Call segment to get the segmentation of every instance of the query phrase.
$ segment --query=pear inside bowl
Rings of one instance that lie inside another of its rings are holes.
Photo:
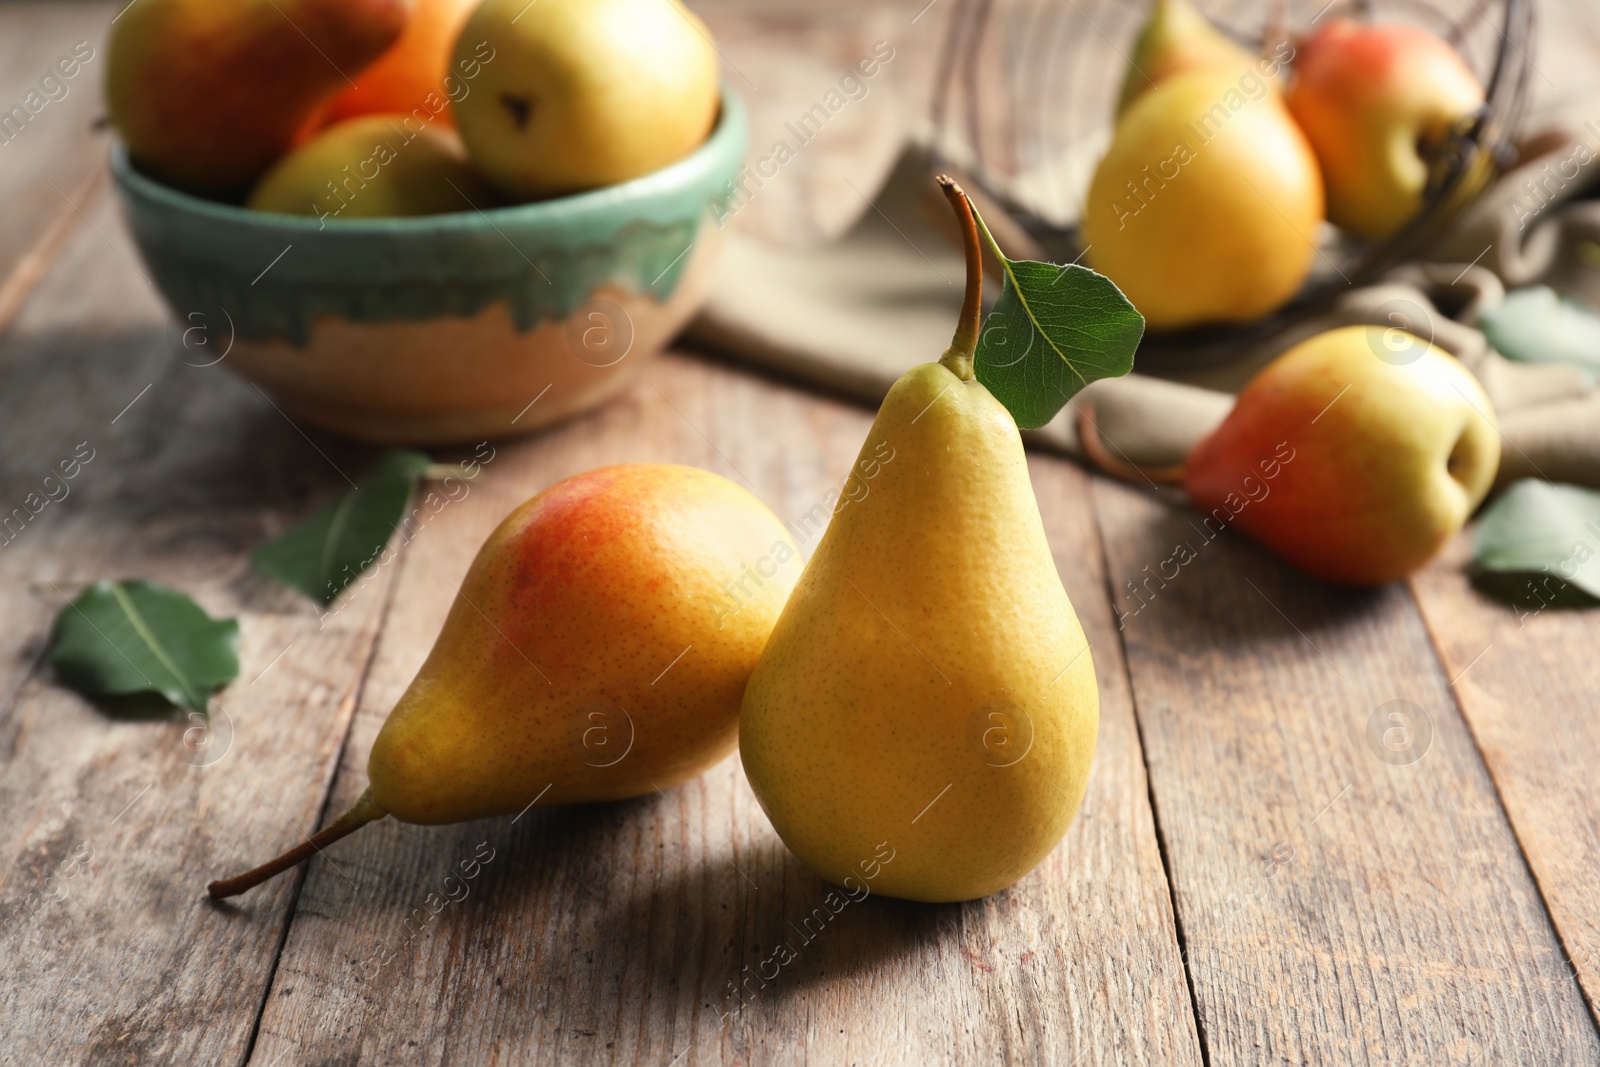
[[[438,444],[468,442],[526,432],[588,409],[619,391],[686,324],[705,300],[720,234],[716,221],[745,153],[745,110],[738,96],[724,86],[718,123],[700,148],[671,165],[628,182],[551,200],[417,217],[333,220],[253,211],[180,192],[138,171],[120,144],[113,149],[112,170],[128,225],[157,285],[178,320],[181,358],[196,366],[222,365],[260,385],[293,417],[346,436],[384,443]]]

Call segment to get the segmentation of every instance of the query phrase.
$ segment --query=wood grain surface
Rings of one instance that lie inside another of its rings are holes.
[[[698,7],[718,41],[728,83],[741,94],[749,110],[750,160],[756,171],[743,175],[737,219],[741,233],[788,245],[814,244],[840,235],[867,210],[870,198],[894,165],[917,118],[924,114],[942,22],[939,12],[913,22],[921,5],[831,5],[822,11],[799,14],[794,7],[752,5],[742,0],[718,0]],[[859,63],[870,59],[875,73],[842,86],[841,81]],[[837,94],[823,125],[811,111],[831,93]]]
[[[177,359],[164,307],[121,256],[130,252],[104,198],[69,243],[0,347],[0,390],[10,410],[32,418],[0,420],[0,493],[10,511],[84,441],[93,452],[61,500],[49,504],[0,550],[5,619],[0,663],[7,697],[0,736],[0,957],[6,961],[0,1062],[239,1062],[265,994],[296,882],[290,878],[251,897],[251,923],[205,902],[200,881],[269,842],[291,841],[318,819],[384,606],[383,576],[324,624],[304,600],[249,571],[247,552],[345,484],[338,469],[360,471],[370,455],[328,440],[313,445],[257,392],[218,367],[197,368]],[[209,739],[183,715],[150,722],[113,718],[52,683],[39,663],[44,634],[56,611],[88,581],[139,576],[183,588],[212,613],[241,619],[241,677],[222,694]]]
[[[376,453],[292,424],[263,393],[185,348],[130,245],[106,189],[99,93],[105,27],[124,2],[0,2],[0,112],[19,102],[82,39],[96,56],[0,153],[0,521],[0,689],[0,1064],[826,1064],[1600,1064],[1593,1005],[1600,986],[1600,813],[1588,770],[1600,753],[1600,612],[1547,610],[1523,616],[1476,593],[1464,575],[1466,537],[1413,581],[1368,594],[1335,591],[1298,576],[1234,533],[1206,541],[1182,500],[1089,477],[1059,459],[1031,456],[1031,472],[1057,565],[1090,639],[1102,700],[1099,748],[1083,809],[1059,849],[1012,890],[968,905],[926,906],[868,897],[817,923],[826,886],[783,849],[732,758],[693,782],[634,800],[432,829],[377,822],[294,874],[221,906],[204,900],[204,883],[290,846],[355,800],[376,729],[425,656],[478,543],[511,507],[557,478],[608,462],[661,459],[705,466],[749,487],[786,520],[806,513],[844,478],[872,415],[686,353],[660,357],[619,402],[534,438],[500,443],[468,493],[419,523],[399,552],[327,614],[250,570],[248,552],[339,493]],[[740,215],[748,231],[791,242],[822,240],[850,224],[927,100],[945,5],[698,3],[750,108],[755,157],[880,40],[896,58]],[[54,684],[42,654],[54,615],[87,582],[119,576],[161,580],[241,623],[241,676],[222,693],[211,730],[177,714],[142,719],[96,707]],[[1593,96],[1600,29],[1579,3],[1546,4],[1535,94],[1551,113]],[[42,477],[76,458],[67,496],[38,508]],[[444,877],[468,861],[475,873],[465,899],[441,905]],[[780,942],[797,957],[769,978]],[[1178,543],[1198,547],[1169,577]]]
[[[1586,770],[1600,762],[1600,690],[1593,667],[1600,644],[1600,612],[1544,607],[1534,597],[1518,608],[1485,597],[1472,587],[1464,571],[1471,559],[1470,537],[1463,535],[1411,584],[1460,707],[1493,778],[1517,841],[1540,885],[1562,943],[1562,956],[1553,970],[1557,975],[1576,975],[1592,1006],[1600,994],[1600,799]]]
[[[851,905],[819,932],[805,923],[829,888],[798,865],[765,822],[734,759],[684,787],[620,805],[528,813],[525,818],[430,829],[378,823],[331,858],[356,878],[353,887],[322,863],[313,863],[262,1021],[252,1062],[383,1062],[898,1063],[1073,1062],[1200,1063],[1200,1054],[1150,812],[1128,691],[1105,594],[1084,475],[1059,461],[1037,460],[1035,469],[1060,568],[1091,635],[1104,700],[1101,743],[1084,815],[1048,861],[1015,889],[984,902],[932,908],[872,898]],[[667,358],[623,402],[531,443],[502,445],[477,490],[411,543],[335,791],[335,808],[351,803],[365,786],[364,756],[385,714],[423,659],[478,542],[510,507],[554,479],[606,462],[655,459],[699,464],[748,483],[782,518],[802,515],[844,478],[870,420],[867,414],[702,364]],[[427,899],[451,869],[483,847],[495,855],[465,900],[434,913]],[[771,981],[773,950],[782,941],[798,956]]]
[[[108,148],[109,139],[92,128],[104,111],[100,90],[104,66],[103,28],[119,8],[114,4],[95,2],[58,3],[45,0],[7,3],[0,19],[0,201],[0,329],[12,319],[71,229],[83,222],[83,209],[105,181],[100,162]]]
[[[1194,511],[1117,483],[1099,481],[1095,499],[1121,619],[1152,789],[1204,1040],[1215,1063],[1600,1063],[1595,1028],[1540,898],[1407,589],[1338,590],[1301,576],[1229,530],[1208,539]]]

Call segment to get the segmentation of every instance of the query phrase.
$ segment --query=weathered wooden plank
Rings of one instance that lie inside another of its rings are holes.
[[[94,454],[66,485],[70,491],[29,519],[0,551],[0,812],[0,1063],[242,1062],[297,883],[288,879],[232,910],[205,903],[204,880],[314,824],[319,817],[385,600],[386,571],[322,626],[310,603],[248,571],[246,552],[345,485],[338,469],[359,473],[371,453],[321,440],[326,459],[254,390],[218,367],[195,368],[174,357],[164,310],[123,256],[129,253],[108,201],[74,235],[0,346],[0,503],[9,515],[33,493],[53,491],[43,478],[84,441]],[[52,683],[39,663],[45,632],[64,599],[84,583],[104,577],[146,577],[187,590],[214,614],[238,615],[242,624],[241,678],[223,692],[211,748],[188,720],[117,721]]]
[[[1082,474],[1056,460],[1033,465],[1058,561],[1089,632],[1104,695],[1101,746],[1083,815],[1044,866],[1007,894],[970,905],[931,907],[871,898],[849,905],[820,932],[804,923],[829,890],[782,849],[732,759],[682,788],[630,802],[428,829],[379,822],[336,848],[333,860],[355,877],[355,887],[314,861],[268,1002],[251,1062],[889,1063],[1093,1062],[1198,1063],[1200,1059],[1123,671]],[[478,542],[511,506],[554,479],[604,462],[650,459],[696,463],[751,482],[782,518],[802,515],[844,476],[870,417],[706,364],[667,357],[622,403],[530,443],[502,445],[480,488],[413,541],[347,749],[334,804],[350,803],[365,785],[365,754],[386,712],[421,663]],[[433,915],[428,900],[449,872],[480,849],[494,854],[465,899]],[[798,957],[781,969],[769,961],[781,941]]]
[[[104,28],[120,7],[116,3],[94,2],[62,4],[41,0],[13,0],[0,5],[0,201],[6,208],[0,215],[0,330],[12,318],[70,230],[77,225],[102,180],[107,138],[91,128],[103,111]]]
[[[815,243],[836,237],[866,211],[869,202],[895,162],[916,120],[926,112],[944,19],[937,8],[926,18],[917,19],[922,3],[826,4],[751,4],[744,0],[716,0],[694,4],[718,42],[727,81],[747,102],[750,127],[749,170],[741,176],[732,215],[742,232],[785,245]],[[863,78],[856,67],[864,62],[873,75]]]
[[[1488,598],[1473,589],[1464,572],[1472,556],[1469,535],[1458,537],[1436,563],[1412,579],[1412,587],[1455,693],[1563,942],[1564,958],[1550,969],[1553,977],[1576,975],[1593,1007],[1600,997],[1600,803],[1593,787],[1593,769],[1600,761],[1600,610],[1542,608],[1536,597],[1516,609]],[[1582,547],[1591,554],[1600,550],[1591,536]],[[1497,828],[1503,824],[1490,812],[1486,822]]]
[[[1230,531],[1208,541],[1193,512],[1115,483],[1098,481],[1095,494],[1114,587],[1121,595],[1123,638],[1204,1041],[1213,1063],[1600,1063],[1600,1045],[1576,984],[1563,973],[1559,944],[1405,586],[1362,592],[1336,590],[1305,579]]]

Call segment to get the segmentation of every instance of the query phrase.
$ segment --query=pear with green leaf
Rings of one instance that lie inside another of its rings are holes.
[[[939,179],[963,226],[968,274],[965,302],[952,344],[939,360],[906,371],[887,394],[860,454],[850,488],[777,622],[743,698],[739,746],[750,784],[783,841],[813,871],[849,889],[870,883],[871,892],[924,901],[961,901],[1004,890],[1033,869],[1062,839],[1084,795],[1097,735],[1098,701],[1092,655],[1051,556],[1014,415],[974,374],[979,348],[981,267],[978,222],[957,184]],[[1104,278],[1002,259],[1007,284],[987,331],[1041,358],[1058,359],[1083,378],[1063,344],[1060,314],[1088,278],[1114,293]],[[1123,301],[1117,317],[1138,319]]]

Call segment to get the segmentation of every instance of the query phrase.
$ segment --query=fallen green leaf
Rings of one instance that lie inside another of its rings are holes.
[[[1600,599],[1600,492],[1538,479],[1524,479],[1514,483],[1483,513],[1474,535],[1474,581],[1484,590],[1511,602],[1538,606],[1590,604]]]
[[[363,573],[383,550],[403,516],[415,484],[430,465],[429,456],[411,449],[389,449],[381,455],[373,468],[337,500],[252,553],[252,564],[261,572],[325,605],[331,604],[348,585]]]
[[[1009,410],[1020,428],[1033,429],[1047,424],[1077,392],[1094,380],[1128,374],[1144,330],[1144,319],[1111,280],[1083,266],[1007,259],[982,220],[977,216],[978,227],[1003,267],[1002,292],[980,331],[974,362],[975,377]]]
[[[175,705],[205,714],[210,695],[238,675],[237,645],[239,629],[236,619],[215,620],[183,593],[158,584],[132,579],[121,582],[100,581],[87,589],[58,613],[50,640],[49,660],[59,680],[88,697],[127,697],[134,694],[156,693]]]
[[[1523,362],[1552,362],[1571,363],[1600,372],[1600,312],[1571,296],[1560,296],[1548,286],[1534,286],[1511,292],[1498,304],[1483,311],[1478,324],[1494,348],[1508,359]]]

